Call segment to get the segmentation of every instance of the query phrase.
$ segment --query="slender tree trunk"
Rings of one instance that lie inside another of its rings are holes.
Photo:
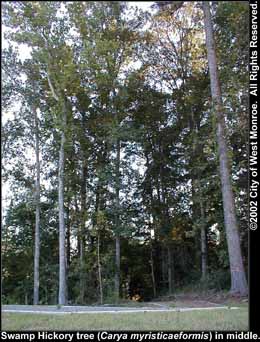
[[[48,296],[49,290],[48,292],[47,286],[44,287],[45,297],[45,304],[48,304]]]
[[[206,41],[209,69],[213,107],[217,121],[217,138],[219,154],[220,170],[224,215],[228,249],[231,275],[231,292],[240,294],[241,295],[247,295],[248,291],[241,250],[238,226],[236,216],[234,199],[231,182],[230,172],[228,162],[228,153],[224,130],[225,128],[222,99],[217,67],[215,47],[213,32],[213,27],[211,17],[209,2],[207,1],[203,1],[204,20],[205,24]]]
[[[170,246],[168,244],[167,248],[168,264],[167,263],[168,271],[168,288],[169,294],[172,294],[173,292],[173,273],[172,256],[172,251]]]
[[[120,295],[120,236],[119,232],[120,214],[119,216],[120,201],[119,197],[120,191],[120,141],[118,138],[117,142],[117,146],[116,167],[116,211],[117,209],[116,218],[116,231],[115,242],[116,244],[115,249],[116,253],[115,260],[115,293],[117,300],[119,299]]]
[[[77,252],[78,260],[80,260],[80,227],[79,229],[80,225],[79,219],[78,219],[80,215],[79,212],[77,196],[77,194],[75,194],[74,202],[75,206],[75,221],[77,228],[78,226],[77,231]]]
[[[66,293],[65,297],[67,302],[69,301],[69,290],[67,285],[68,283],[69,272],[70,262],[70,254],[71,246],[70,242],[71,232],[70,211],[69,209],[70,203],[70,199],[68,202],[67,217],[67,221],[65,224],[65,236],[66,242],[65,246],[66,260],[66,266],[65,264],[66,270]]]
[[[70,260],[71,254],[70,256],[71,249],[71,245],[70,241],[71,235],[71,225],[70,210],[70,199],[68,199],[68,203],[67,216],[68,217],[67,222],[67,228],[66,239],[67,241],[66,246],[66,250],[67,254],[66,256],[67,264],[68,269],[70,264]],[[68,271],[69,273],[69,270]]]
[[[201,279],[203,280],[206,278],[207,274],[207,235],[205,217],[205,213],[201,197],[200,199],[200,203],[201,219],[202,221],[200,233],[201,251]]]
[[[154,252],[153,243],[152,232],[154,220],[153,211],[153,200],[152,185],[150,181],[149,191],[150,203],[149,208],[151,217],[151,221],[149,225],[150,231],[150,255],[151,273],[152,283],[153,291],[153,295],[155,299],[157,294],[156,291],[156,283],[155,276],[154,265],[153,250]],[[149,156],[146,152],[145,156],[146,158],[146,168],[149,169]],[[154,238],[156,241],[155,234],[155,230],[154,233]]]
[[[85,240],[86,242],[85,233],[85,223],[86,201],[86,187],[87,167],[84,160],[83,162],[82,172],[81,189],[81,214],[80,231],[80,235],[79,233],[80,239],[79,245],[80,247],[80,251],[79,255],[80,259],[80,301],[82,305],[84,302],[85,293],[86,285],[86,278],[84,273],[85,253]]]
[[[63,126],[61,134],[61,139],[59,157],[59,171],[58,175],[59,183],[58,193],[59,207],[59,304],[62,305],[66,304],[67,299],[66,298],[66,266],[65,235],[65,231],[64,208],[64,176],[65,154],[65,145],[66,137],[65,139],[66,116],[66,103],[64,103],[63,110]]]
[[[116,299],[118,300],[120,296],[120,236],[117,234],[115,242],[116,242],[116,257],[115,264],[116,268],[115,277],[115,291]]]
[[[166,284],[168,279],[167,278],[167,255],[165,250],[164,245],[162,245],[161,254],[162,270],[162,280],[163,288],[167,286],[164,284]]]
[[[100,184],[100,180],[98,180],[97,188],[96,193],[95,213],[95,216],[93,222],[93,226],[96,228],[97,232],[97,253],[98,273],[99,290],[100,296],[100,304],[103,304],[103,292],[102,277],[102,273],[100,257],[100,233],[99,228],[100,230],[98,219],[98,215],[100,208],[101,205],[102,207],[102,193]]]
[[[66,304],[67,300],[66,277],[66,253],[65,236],[66,232],[65,228],[64,211],[64,180],[65,158],[65,145],[66,139],[65,134],[65,130],[67,123],[67,102],[66,98],[63,98],[62,105],[62,111],[63,109],[61,127],[62,125],[61,134],[61,138],[59,156],[58,185],[58,192],[59,214],[59,286],[58,301],[60,305]],[[57,94],[53,86],[48,68],[47,72],[47,76],[48,82],[50,88],[54,99],[59,103],[61,98]],[[46,40],[45,44],[48,52],[48,42]],[[49,53],[49,57],[51,61],[51,56]]]
[[[102,277],[102,273],[100,257],[100,234],[98,231],[97,242],[97,249],[98,265],[98,272],[99,282],[100,298],[100,304],[103,304],[103,292]]]
[[[206,234],[206,230],[204,224],[201,228],[201,264],[202,280],[204,280],[206,278],[207,274],[207,249]]]
[[[154,268],[153,253],[153,249],[152,240],[150,241],[151,245],[150,257],[151,269],[151,275],[152,281],[153,291],[154,299],[156,296],[156,286],[155,275]]]
[[[35,201],[36,210],[35,215],[35,241],[34,264],[34,289],[33,302],[36,306],[39,302],[39,271],[40,249],[40,170],[39,147],[39,130],[37,114],[37,109],[34,105],[33,112],[34,110],[35,128],[35,144],[36,164],[36,168]]]

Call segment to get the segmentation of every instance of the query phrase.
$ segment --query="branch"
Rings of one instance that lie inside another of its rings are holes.
[[[59,98],[56,93],[50,78],[49,71],[49,62],[47,59],[47,77],[49,86],[51,90],[53,96],[56,101],[59,101]],[[45,33],[44,28],[42,31],[42,35],[44,40],[45,47],[49,58],[50,60],[52,56],[51,55],[49,48],[48,40]]]
[[[56,93],[53,86],[49,76],[49,72],[47,70],[47,77],[49,86],[51,90],[53,96],[56,101],[59,101],[59,98]]]

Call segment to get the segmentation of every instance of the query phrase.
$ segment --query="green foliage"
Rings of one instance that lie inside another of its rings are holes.
[[[57,304],[59,259],[58,240],[58,162],[61,131],[65,131],[65,201],[68,257],[68,297],[71,304],[99,303],[100,298],[97,254],[98,236],[100,240],[100,258],[104,303],[113,303],[117,297],[114,291],[115,257],[115,234],[121,238],[121,280],[122,296],[130,297],[138,293],[144,301],[153,298],[152,261],[157,293],[168,293],[167,262],[166,250],[169,245],[173,254],[173,290],[190,283],[202,291],[209,289],[227,289],[229,282],[229,264],[225,237],[215,132],[216,124],[210,102],[210,85],[206,59],[201,10],[196,3],[170,4],[153,14],[129,8],[129,3],[120,1],[66,2],[17,1],[3,3],[3,22],[7,30],[6,36],[7,48],[3,50],[3,93],[4,115],[11,110],[14,118],[5,121],[2,129],[3,163],[3,177],[10,185],[4,218],[3,241],[3,297],[5,303],[31,303],[33,287],[33,257],[35,214],[34,192],[35,168],[33,107],[38,107],[41,165],[41,230],[40,297],[41,304]],[[248,3],[219,1],[213,5],[219,66],[226,116],[228,140],[238,214],[241,222],[241,235],[244,254],[247,255],[247,236],[245,226],[247,222],[247,137],[247,49]],[[209,275],[201,282],[199,230],[203,225],[207,231]],[[31,51],[31,58],[21,58],[19,50],[21,46]],[[83,302],[80,285],[82,280],[85,287]],[[117,154],[120,145],[120,161]]]

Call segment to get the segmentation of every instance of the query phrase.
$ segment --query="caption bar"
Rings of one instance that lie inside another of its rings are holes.
[[[91,340],[102,341],[114,341],[118,342],[126,340],[142,342],[142,341],[159,340],[198,340],[206,341],[229,340],[256,340],[260,338],[256,333],[250,332],[213,332],[209,331],[205,332],[149,332],[121,332],[95,331],[93,332],[29,332],[23,333],[5,332],[1,332],[1,340],[8,340],[31,341],[48,340],[57,340],[70,342],[75,341],[87,341]]]

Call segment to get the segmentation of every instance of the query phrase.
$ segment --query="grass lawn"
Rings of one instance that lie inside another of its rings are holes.
[[[2,313],[2,330],[95,330],[248,330],[248,307],[241,307],[236,310],[222,309],[206,311],[174,312],[156,312],[134,313],[126,313],[86,314],[66,314],[62,315],[40,314],[6,313]]]

